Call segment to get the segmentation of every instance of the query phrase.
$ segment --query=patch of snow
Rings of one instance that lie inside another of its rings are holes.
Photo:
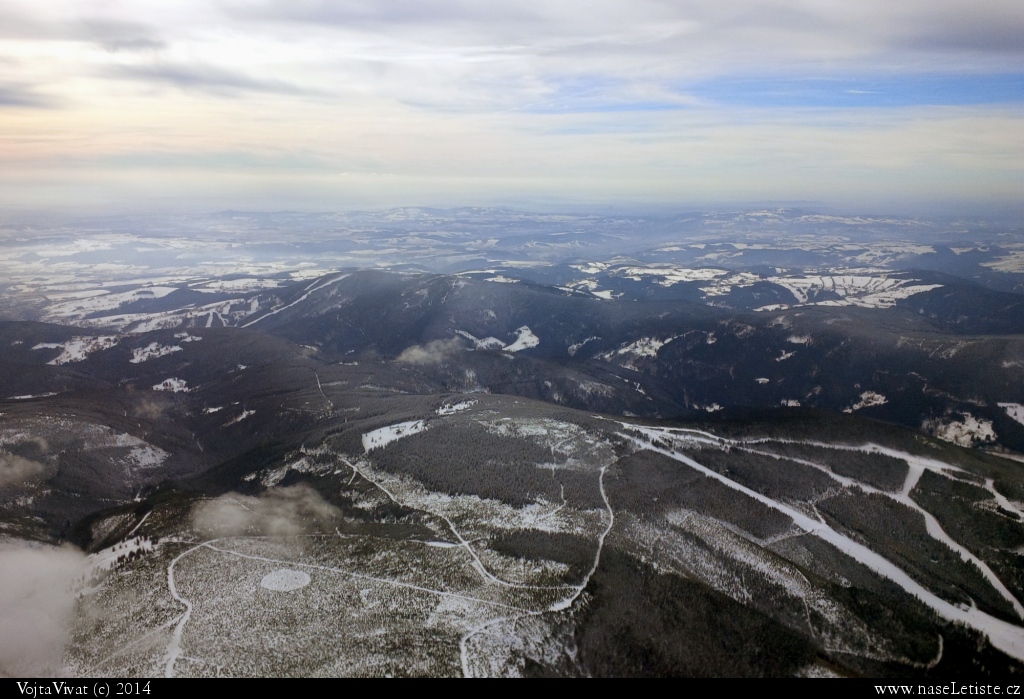
[[[767,384],[770,382],[770,378],[760,377],[755,379],[756,382],[761,385]]]
[[[257,411],[254,410],[244,410],[241,414],[225,423],[222,427],[227,427],[238,423],[252,415]]]
[[[616,268],[612,273],[619,276],[639,281],[646,277],[662,277],[656,283],[662,286],[669,287],[679,283],[687,282],[708,281],[728,274],[727,270],[712,268],[688,268],[671,265],[649,265],[647,266],[628,266]]]
[[[153,390],[157,391],[182,392],[189,392],[193,389],[188,388],[185,380],[177,378],[168,378],[162,382],[153,386]]]
[[[264,576],[260,582],[260,586],[265,589],[277,592],[290,592],[307,586],[311,581],[310,575],[304,572],[290,569],[278,569]]]
[[[582,342],[573,344],[568,347],[568,353],[571,358],[587,343],[601,338],[596,336],[592,336],[583,340]]]
[[[575,380],[580,393],[589,396],[594,394],[604,396],[610,396],[614,394],[614,389],[607,385],[598,382],[582,380]],[[642,392],[639,388],[639,384],[637,384],[638,389]],[[546,385],[551,382],[545,382]]]
[[[800,407],[801,405],[800,400],[790,399],[783,399],[780,404],[785,407]]]
[[[284,284],[284,280],[249,278],[211,281],[192,286],[192,290],[205,293],[244,292],[276,288]]]
[[[129,452],[128,459],[134,462],[137,467],[141,469],[154,468],[160,466],[168,458],[169,454],[161,449],[148,444],[142,446],[134,446]]]
[[[1001,402],[997,405],[1003,408],[1008,416],[1019,423],[1024,425],[1024,405],[1017,403],[1009,403]]]
[[[734,287],[745,288],[763,280],[760,276],[749,272],[740,272],[721,279],[715,280],[714,284],[699,288],[706,296],[722,296],[730,294]]]
[[[894,306],[898,300],[943,286],[941,285],[914,285],[911,280],[890,277],[884,274],[876,275],[838,275],[770,277],[766,280],[790,291],[799,304],[837,306],[852,305],[873,308],[888,308]],[[820,293],[828,293],[840,297],[822,301],[812,301],[810,298]],[[755,310],[768,310],[767,306]]]
[[[11,396],[6,399],[10,400],[23,400],[48,397],[52,396],[57,395],[57,392],[48,392],[48,393],[29,395]]]
[[[503,347],[503,350],[509,352],[516,352],[538,346],[540,342],[539,338],[533,333],[529,327],[524,325],[515,331],[518,337],[515,341]]]
[[[811,337],[807,335],[792,335],[787,338],[787,341],[793,344],[798,344],[805,345],[811,342]]]
[[[452,405],[444,404],[435,411],[438,415],[443,416],[450,415],[470,408],[478,402],[477,400],[470,400],[457,403]]]
[[[622,363],[625,368],[635,368],[635,360],[645,357],[657,357],[660,348],[677,338],[679,336],[673,336],[663,340],[651,337],[642,338],[631,343],[624,343],[619,349],[600,354],[596,357],[610,362],[617,357],[622,356],[630,357],[629,361]]]
[[[502,283],[510,283],[512,284],[521,282],[520,280],[506,277],[502,275],[498,275],[498,276],[487,278],[483,280],[489,282]]]
[[[982,265],[997,271],[1009,273],[1019,273],[1024,272],[1024,251],[1017,250],[988,262],[981,263]]]
[[[601,272],[608,268],[609,264],[598,262],[591,262],[577,265],[569,265],[571,267],[587,274],[596,274]]]
[[[465,331],[457,330],[456,334],[466,338],[473,342],[475,349],[490,350],[501,349],[505,347],[505,343],[497,338],[491,337],[480,339]]]
[[[148,553],[153,551],[153,542],[147,537],[136,537],[89,555],[86,560],[87,564],[91,570],[105,570],[114,566],[119,559],[126,558],[133,553]]]
[[[423,431],[427,428],[424,420],[415,420],[384,427],[362,434],[362,444],[365,453],[377,448],[381,448],[394,441]]]
[[[129,304],[140,300],[161,298],[179,289],[176,287],[170,287],[152,286],[119,293],[110,293],[56,303],[48,307],[44,317],[51,319],[63,318],[61,319],[80,318],[98,311],[111,310],[116,309],[124,304]]]
[[[63,349],[62,354],[47,363],[51,365],[60,365],[84,360],[92,352],[108,349],[118,344],[120,338],[116,336],[101,336],[97,337],[79,336],[63,343],[40,343],[32,347],[33,350],[46,349]]]
[[[161,345],[157,342],[152,342],[146,347],[133,349],[133,357],[128,361],[135,364],[141,363],[151,359],[168,355],[175,352],[182,351],[181,346],[165,346]]]
[[[787,352],[783,350],[779,357],[775,358],[775,362],[780,362],[788,359],[795,356],[795,352]]]
[[[223,406],[216,407],[208,407],[203,409],[203,414],[210,414],[215,413],[223,409]]]
[[[883,395],[873,391],[866,391],[860,394],[860,401],[845,409],[844,412],[849,413],[867,407],[883,405],[888,402],[887,398]]]
[[[952,442],[961,446],[970,447],[976,444],[995,441],[996,437],[991,421],[977,418],[968,412],[961,412],[962,421],[938,418],[926,420],[922,423],[922,430],[942,440]]]
[[[602,290],[598,291],[593,291],[591,292],[593,296],[600,298],[604,300],[612,300],[623,294],[615,292],[612,290]]]

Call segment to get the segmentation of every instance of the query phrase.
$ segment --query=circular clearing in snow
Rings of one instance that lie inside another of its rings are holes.
[[[263,577],[260,584],[263,588],[274,591],[287,592],[302,588],[309,584],[311,580],[310,576],[304,572],[287,569],[279,569],[268,574]]]

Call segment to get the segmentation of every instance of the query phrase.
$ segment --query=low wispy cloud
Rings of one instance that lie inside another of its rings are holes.
[[[0,39],[12,39],[20,41],[51,42],[82,42],[95,44],[108,51],[125,51],[158,50],[167,46],[152,27],[142,22],[121,20],[115,17],[88,14],[70,18],[63,16],[52,17],[41,16],[29,6],[18,7],[16,3],[9,3],[0,9]]]
[[[32,88],[17,84],[5,84],[0,81],[0,108],[5,107],[21,107],[42,108],[54,106],[54,100],[50,98],[40,95],[37,91]]]
[[[2,487],[36,479],[44,472],[45,466],[40,462],[17,455],[4,452],[0,452],[0,487]]]
[[[448,360],[454,354],[462,350],[462,343],[456,338],[444,340],[435,340],[422,345],[414,345],[407,348],[397,357],[396,361],[400,363],[423,366],[436,365]]]
[[[93,42],[110,52],[129,51],[153,51],[166,48],[167,44],[157,36],[155,32],[141,23],[120,21],[109,19],[86,18],[69,27],[69,34],[81,40]]]
[[[193,509],[192,522],[195,530],[206,536],[217,537],[248,535],[293,536],[319,528],[327,527],[340,516],[340,511],[322,498],[318,492],[309,486],[301,484],[296,486],[273,488],[256,497],[230,493],[199,504]]]
[[[497,27],[510,22],[539,22],[545,18],[540,4],[516,2],[490,3],[460,0],[352,0],[342,3],[325,0],[271,0],[265,4],[233,3],[227,5],[230,14],[237,17],[276,22],[299,22],[320,25],[337,25],[347,27],[392,27],[397,24],[418,25],[468,25]]]
[[[71,586],[83,571],[84,555],[74,548],[35,547],[6,545],[0,548],[0,677],[41,677],[62,675],[61,662],[77,600]]]
[[[225,96],[229,96],[241,93],[256,92],[290,95],[310,94],[310,91],[290,83],[278,80],[256,78],[243,73],[203,64],[183,64],[159,63],[151,65],[117,65],[108,67],[103,73],[105,77],[135,81],[151,84],[171,86],[188,91],[200,91]]]

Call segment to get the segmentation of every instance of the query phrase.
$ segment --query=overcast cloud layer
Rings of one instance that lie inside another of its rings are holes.
[[[1018,0],[927,0],[646,1],[476,2],[445,0],[285,0],[157,3],[90,0],[38,3],[0,1],[0,206],[21,208],[78,206],[312,208],[429,204],[534,202],[677,202],[812,199],[843,205],[939,201],[1012,202],[1024,191],[1024,8]]]

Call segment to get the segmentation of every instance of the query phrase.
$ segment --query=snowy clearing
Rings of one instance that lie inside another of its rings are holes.
[[[451,405],[447,404],[443,405],[436,410],[436,415],[443,416],[454,414],[469,409],[479,401],[473,400],[456,403]]]
[[[187,387],[187,383],[185,380],[178,378],[169,378],[152,387],[154,391],[183,392],[189,392],[193,390]]]
[[[117,345],[120,339],[118,336],[101,336],[97,337],[85,336],[77,336],[64,343],[40,343],[32,347],[33,350],[46,349],[63,349],[62,353],[47,363],[51,365],[60,365],[84,360],[90,354],[97,351],[108,349]]]
[[[181,346],[167,346],[161,345],[157,342],[153,342],[143,348],[137,348],[133,349],[133,356],[129,361],[134,364],[142,363],[148,360],[168,355],[172,353],[182,351]]]
[[[860,401],[845,409],[844,412],[849,413],[863,408],[883,405],[888,402],[887,398],[883,395],[873,391],[866,391],[860,394]]]
[[[120,559],[126,558],[133,553],[147,553],[153,551],[153,542],[146,537],[136,537],[89,555],[86,560],[87,566],[92,570],[106,570],[110,568]]]
[[[540,342],[539,338],[533,333],[529,327],[524,325],[516,330],[517,339],[511,343],[503,347],[503,350],[509,352],[516,352],[538,346]]]
[[[922,430],[940,439],[966,447],[971,447],[979,443],[995,441],[996,437],[991,421],[977,418],[970,413],[961,412],[962,421],[949,418],[937,418],[926,420],[922,423]]]
[[[651,265],[643,267],[638,266],[622,267],[614,270],[615,275],[639,281],[644,277],[660,277],[663,278],[655,282],[662,286],[669,287],[679,283],[703,281],[709,281],[728,274],[726,270],[714,268],[688,268],[671,265]]]
[[[1024,425],[1024,405],[1017,403],[1007,403],[1001,402],[997,405],[1003,408],[1008,416],[1019,423]]]
[[[662,340],[652,337],[641,338],[631,343],[622,344],[619,349],[599,354],[595,358],[611,362],[618,357],[626,357],[626,361],[620,363],[627,368],[636,369],[636,361],[646,357],[655,358],[662,347],[677,338],[679,336],[672,336]]]
[[[380,428],[362,435],[362,444],[365,453],[374,449],[383,447],[390,443],[407,436],[424,431],[427,427],[423,420],[414,420]]]
[[[506,346],[504,342],[494,337],[489,337],[480,339],[465,331],[460,330],[456,330],[456,334],[470,340],[474,345],[474,349],[487,350],[495,350],[502,349]]]
[[[288,569],[278,569],[264,576],[261,581],[260,586],[265,589],[278,592],[289,592],[306,587],[311,581],[311,577],[305,572]]]
[[[169,455],[166,451],[148,444],[144,442],[141,446],[133,446],[130,450],[127,458],[139,469],[146,469],[158,467],[164,463]]]

